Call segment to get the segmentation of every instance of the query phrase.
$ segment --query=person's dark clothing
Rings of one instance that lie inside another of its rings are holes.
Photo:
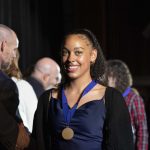
[[[39,99],[39,98],[44,92],[45,91],[44,88],[40,82],[33,77],[31,76],[28,77],[24,79],[27,81],[28,81],[33,88],[38,99]]]
[[[133,141],[132,131],[129,113],[128,109],[122,96],[121,93],[112,88],[107,87],[105,95],[105,102],[106,114],[104,123],[103,132],[103,150],[134,150]],[[53,143],[55,139],[53,133],[55,132],[53,128],[49,130],[51,126],[51,120],[54,119],[52,120],[58,119],[57,121],[59,122],[58,116],[54,116],[58,118],[53,118],[49,119],[51,113],[52,117],[54,114],[58,114],[61,112],[60,111],[57,106],[61,107],[61,103],[59,99],[54,101],[52,97],[49,102],[50,94],[50,90],[45,92],[44,93],[41,97],[40,97],[37,110],[35,114],[33,129],[32,138],[35,140],[36,150],[56,150],[54,149],[61,150],[66,148],[67,147],[60,146],[60,148],[56,146],[55,148],[51,147],[53,144],[57,144],[58,143]],[[92,107],[92,103],[93,104],[97,103],[97,101],[93,101],[91,102],[86,104],[80,107],[82,108],[87,106],[88,107]],[[76,119],[82,118],[83,113],[79,116],[75,113],[74,120],[76,116],[80,117]],[[94,112],[96,105],[94,105],[94,110],[89,110],[93,112],[93,118],[95,114],[96,115]],[[68,147],[69,150],[74,150],[74,147],[70,147],[70,144]],[[57,132],[59,124],[58,126],[57,124],[55,129]],[[64,141],[64,144],[71,142],[69,141]],[[94,120],[89,119],[89,123],[90,125],[92,120],[93,121]],[[96,127],[91,127],[97,131],[98,131]],[[50,113],[50,115],[48,111],[50,107],[51,108]],[[83,149],[79,147],[78,150],[79,150]],[[88,136],[84,138],[88,138],[90,136],[86,135]],[[83,132],[84,131],[81,132],[81,136]],[[80,112],[78,109],[78,113]],[[52,130],[54,131],[49,131]],[[79,140],[78,143],[79,145]]]
[[[49,106],[49,121],[50,123],[49,128],[50,128],[48,132],[52,138],[51,139],[52,143],[51,148],[52,146],[52,150],[64,150],[69,148],[71,150],[98,150],[102,150],[103,134],[103,128],[105,117],[106,110],[105,108],[104,99],[100,100],[95,100],[88,102],[76,109],[75,113],[71,119],[69,126],[74,131],[74,135],[72,139],[68,142],[62,138],[61,134],[63,130],[67,127],[64,117],[64,113],[62,107],[62,103],[60,99],[57,99],[51,98]]]
[[[1,71],[0,72],[0,121],[1,119],[0,128],[0,150],[15,150],[16,143],[18,134],[18,128],[17,119],[18,121],[20,120],[16,118],[16,112],[19,102],[18,95],[18,91],[15,83],[6,75]]]

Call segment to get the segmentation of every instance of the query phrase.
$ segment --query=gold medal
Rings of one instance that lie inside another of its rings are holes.
[[[66,140],[71,140],[73,138],[74,134],[74,132],[71,128],[67,127],[63,129],[62,132],[62,137]]]

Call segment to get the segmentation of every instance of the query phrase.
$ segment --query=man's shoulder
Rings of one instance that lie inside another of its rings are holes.
[[[3,90],[1,91],[6,90],[6,91],[9,90],[17,91],[17,87],[14,81],[10,78],[4,73],[1,71],[0,72],[0,90]]]
[[[0,84],[5,84],[0,86],[4,86],[4,85],[9,83],[9,84],[13,83],[11,84],[15,84],[11,79],[11,78],[6,75],[6,74],[1,71],[0,72]]]
[[[0,80],[2,80],[9,79],[9,78],[5,73],[0,70]]]

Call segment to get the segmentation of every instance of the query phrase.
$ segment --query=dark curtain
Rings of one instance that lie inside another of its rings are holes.
[[[61,41],[64,34],[69,31],[76,28],[87,28],[93,31],[97,37],[105,55],[107,59],[121,59],[127,63],[133,75],[134,79],[134,85],[139,88],[150,88],[150,69],[148,68],[150,52],[150,11],[149,7],[148,0],[144,0],[139,2],[131,0],[94,0],[90,1],[84,0],[50,0],[52,1],[44,0],[0,0],[0,22],[7,25],[11,27],[16,31],[20,41],[20,45],[19,47],[21,56],[20,61],[20,66],[22,71],[26,70],[30,66],[36,62],[40,57],[48,56],[54,58],[60,64],[60,59],[59,54]]]
[[[105,53],[106,42],[105,33],[106,29],[105,20],[106,19],[105,14],[105,0],[99,1],[96,0],[91,2],[76,0],[72,1],[68,0],[54,0],[49,2],[49,5],[47,0],[0,0],[0,22],[9,26],[15,30],[19,38],[20,44],[19,48],[21,56],[20,60],[20,64],[21,70],[25,70],[29,66],[35,63],[38,58],[45,56],[49,56],[55,59],[58,63],[60,62],[59,57],[59,53],[61,40],[63,35],[67,32],[73,29],[82,27],[91,29],[96,35],[100,40],[100,41]],[[90,10],[88,5],[90,5]]]
[[[108,48],[108,52],[107,54],[109,59],[114,58],[118,58],[123,60],[129,65],[133,75],[136,76],[145,76],[143,77],[150,75],[150,69],[147,69],[147,65],[149,62],[150,50],[149,52],[150,46],[150,11],[149,6],[150,6],[147,0],[140,1],[126,0],[121,1],[117,0],[113,0],[113,1],[109,0],[107,7],[107,9],[109,13],[108,17],[108,21],[107,32],[108,30],[107,39],[108,43],[107,48]],[[149,26],[149,30],[147,29]],[[149,77],[149,81],[150,83],[150,79]]]
[[[57,62],[58,56],[57,54],[59,46],[62,33],[62,28],[63,28],[61,19],[61,9],[62,5],[61,5],[60,1],[56,0],[52,2],[51,1],[52,5],[48,5],[46,0],[41,0],[43,1],[38,0],[0,0],[0,23],[7,25],[16,31],[17,34],[19,38],[19,48],[21,57],[20,60],[20,67],[23,72],[27,67],[28,67],[33,64],[40,58],[46,56],[48,56],[56,59]]]

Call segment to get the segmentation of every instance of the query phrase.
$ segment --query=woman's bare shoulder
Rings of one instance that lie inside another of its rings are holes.
[[[97,84],[97,85],[94,90],[95,94],[99,96],[97,97],[102,97],[100,98],[104,97],[106,90],[106,86],[100,85],[102,84]]]
[[[105,92],[106,88],[106,86],[99,84],[98,83],[95,89],[95,90],[103,92]]]

